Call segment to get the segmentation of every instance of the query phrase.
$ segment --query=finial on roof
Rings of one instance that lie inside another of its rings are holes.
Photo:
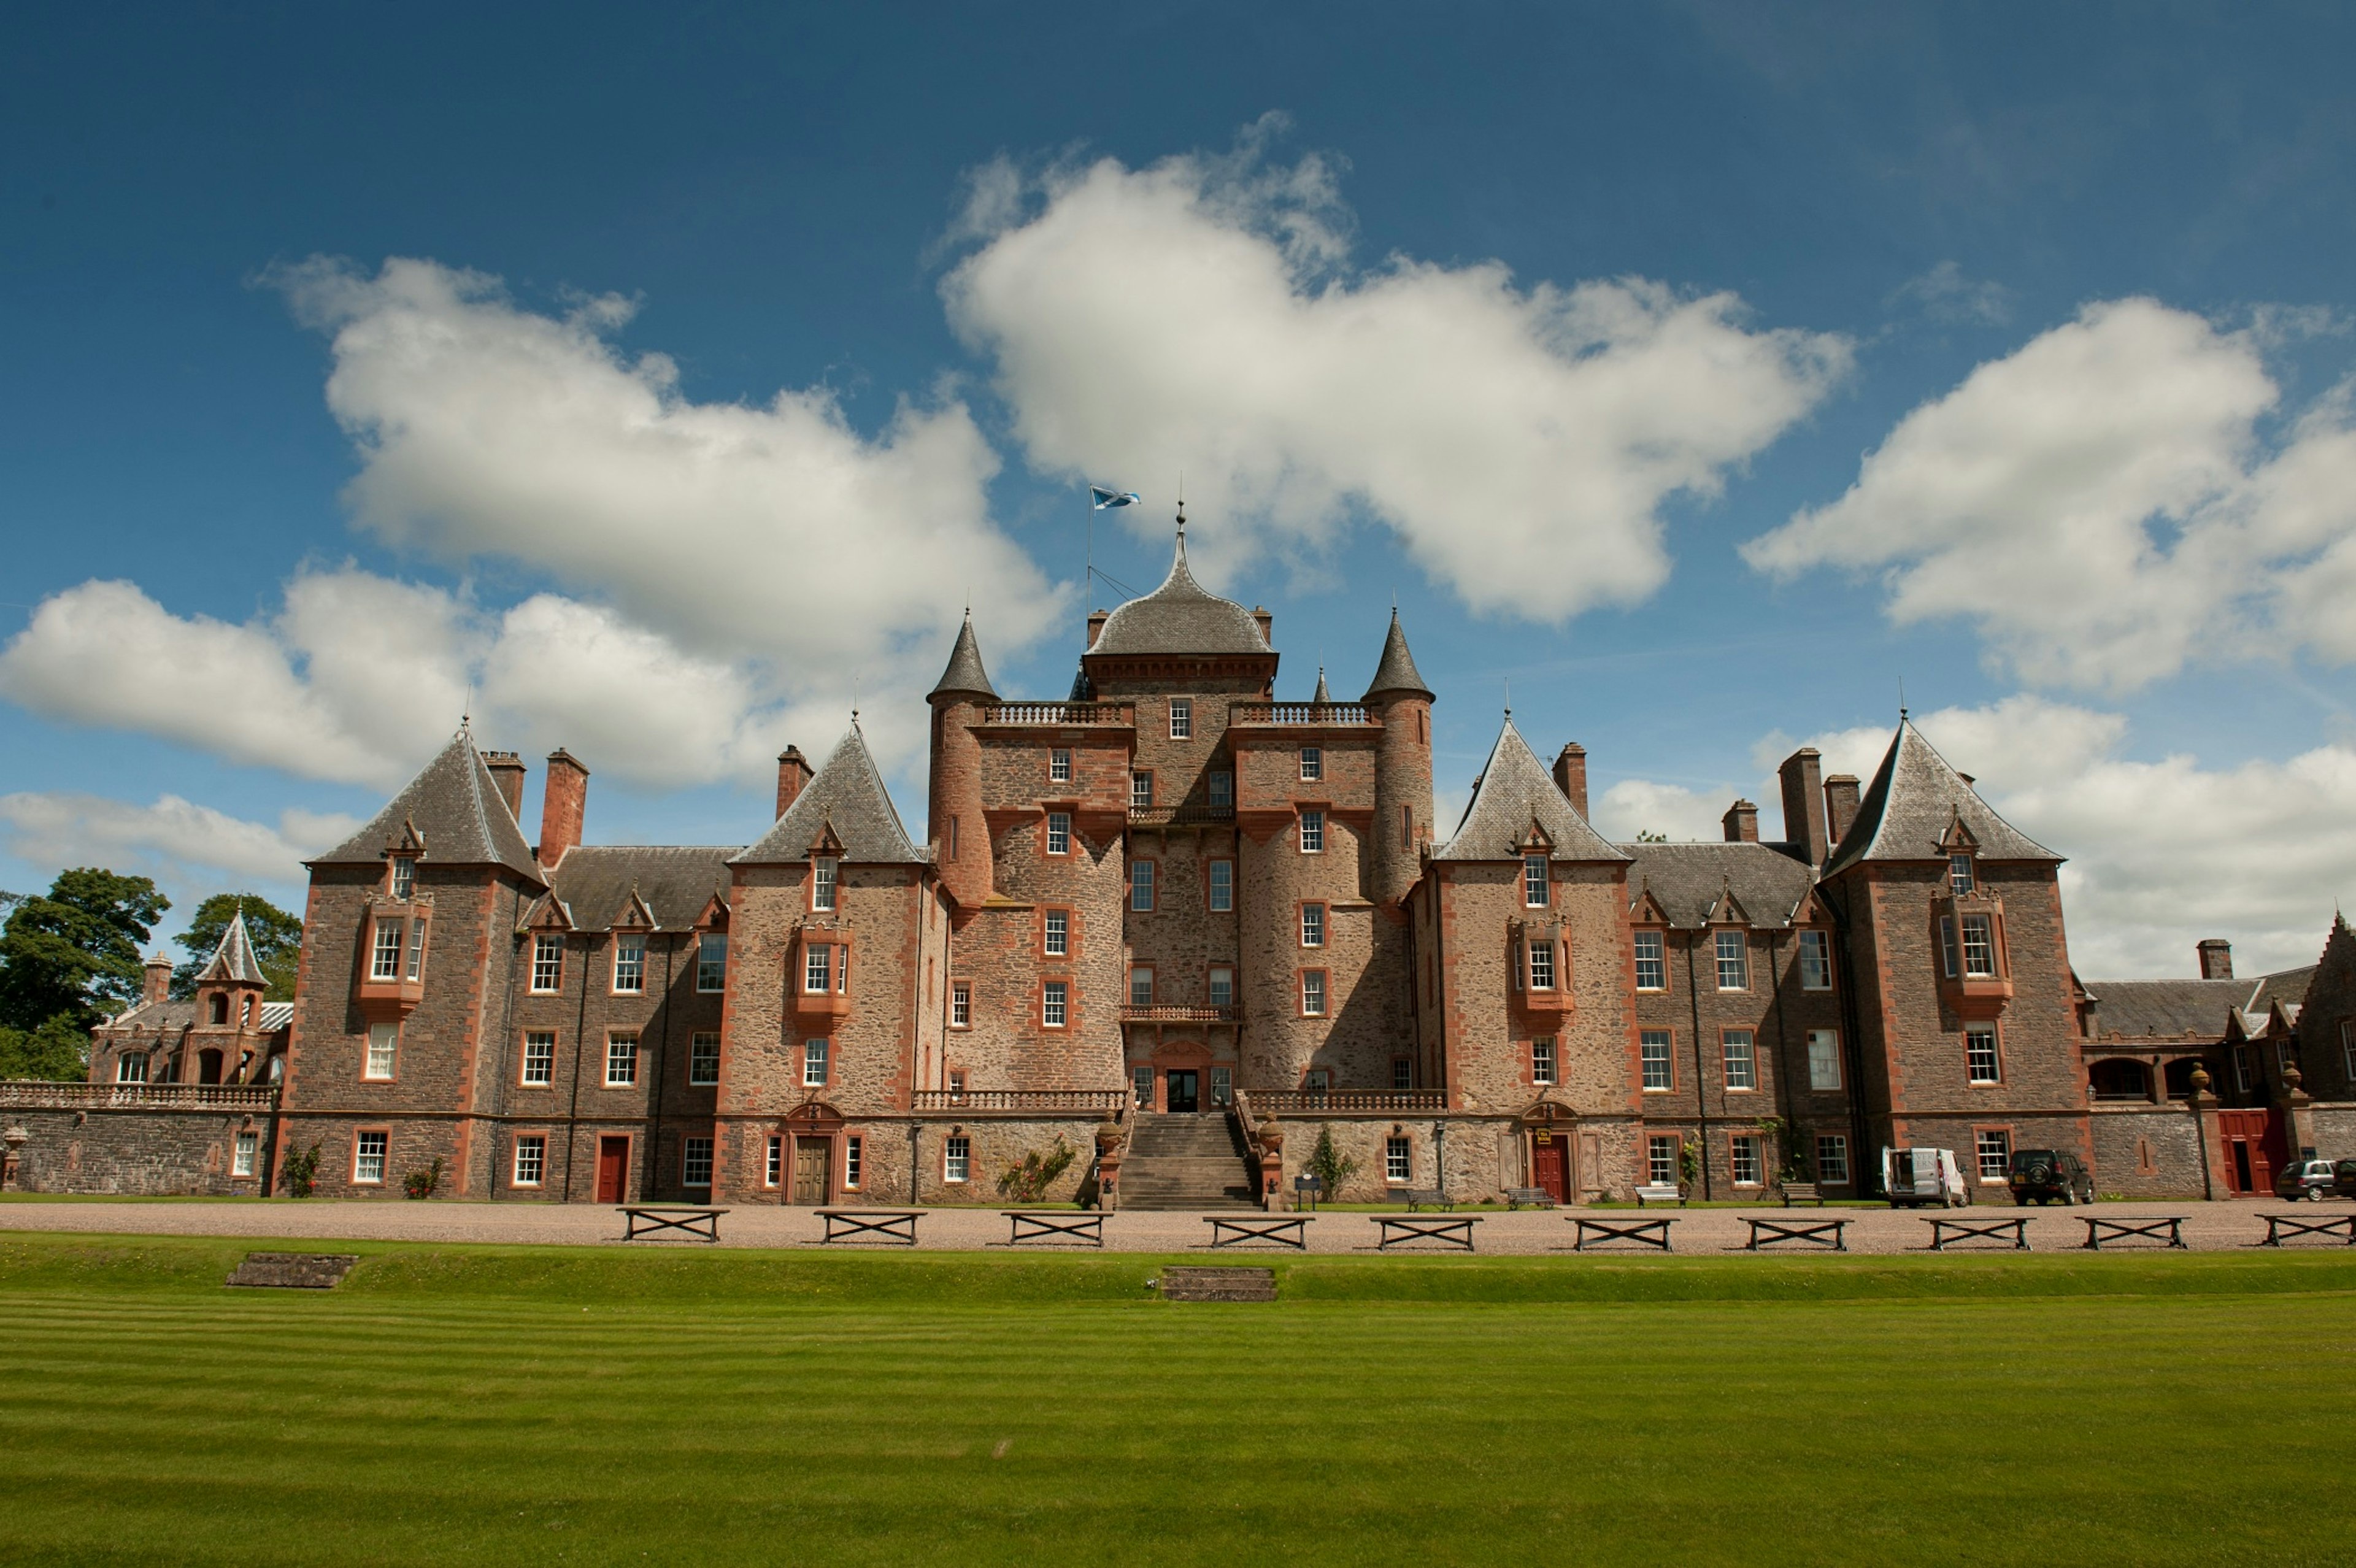
[[[1318,669],[1318,675],[1312,703],[1320,706],[1329,705],[1332,699],[1326,677],[1324,667],[1321,663]]]

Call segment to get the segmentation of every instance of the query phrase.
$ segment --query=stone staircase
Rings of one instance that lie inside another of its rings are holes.
[[[1230,1117],[1223,1112],[1197,1114],[1136,1114],[1120,1169],[1119,1206],[1126,1211],[1255,1211],[1251,1171]]]

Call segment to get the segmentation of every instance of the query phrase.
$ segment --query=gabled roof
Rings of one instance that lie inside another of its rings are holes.
[[[1272,654],[1251,612],[1199,586],[1187,566],[1183,517],[1179,524],[1173,564],[1164,582],[1148,595],[1128,602],[1112,611],[1087,652],[1087,656],[1162,654]]]
[[[2310,965],[2259,976],[2222,979],[2175,978],[2086,982],[2083,987],[2094,1008],[2093,1040],[2104,1042],[2115,1035],[2123,1040],[2187,1038],[2211,1040],[2222,1037],[2231,1018],[2239,1016],[2256,1020],[2252,1031],[2261,1030],[2276,1002],[2293,1009],[2300,1006],[2318,966]]]
[[[1814,880],[1809,867],[1775,846],[1753,841],[1638,844],[1620,846],[1633,861],[1627,880],[1633,907],[1648,894],[1673,928],[1696,929],[1716,922],[1735,921],[1761,929],[1785,929],[1807,900]]]
[[[647,923],[636,918],[641,905],[654,930],[682,931],[693,927],[715,896],[724,898],[731,880],[728,866],[738,847],[616,846],[578,846],[569,849],[551,876],[552,892],[575,929],[600,931],[623,926],[643,929]]]
[[[224,932],[215,952],[198,976],[200,981],[265,985],[267,981],[253,955],[251,939],[241,909]]]
[[[1387,692],[1402,691],[1420,694],[1430,700],[1434,695],[1424,682],[1415,665],[1401,626],[1396,608],[1394,608],[1383,651],[1376,673],[1365,694],[1365,700]]]
[[[1980,857],[1994,860],[2041,860],[2057,863],[2062,859],[2019,832],[1990,807],[1907,719],[1903,719],[1859,806],[1858,816],[1824,869],[1827,878],[1859,861],[1941,859],[1947,854],[1943,846],[1958,822],[1967,831]]]
[[[1600,836],[1578,812],[1507,717],[1463,815],[1450,840],[1433,851],[1435,860],[1517,860],[1535,829],[1545,837],[1554,860],[1624,860],[1629,857]]]
[[[948,662],[930,695],[937,696],[952,693],[984,695],[995,702],[997,695],[986,672],[974,633],[969,611],[956,638]]]
[[[465,729],[363,828],[341,845],[307,863],[312,864],[381,864],[386,848],[411,828],[423,844],[423,858],[441,864],[496,864],[541,884],[543,874],[514,816]]]
[[[910,840],[855,721],[821,768],[775,825],[756,844],[732,858],[732,863],[763,863],[807,859],[812,845],[830,832],[841,847],[841,859],[855,863],[925,863],[928,858]]]

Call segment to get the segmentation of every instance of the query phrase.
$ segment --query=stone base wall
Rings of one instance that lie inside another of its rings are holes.
[[[265,1192],[270,1177],[271,1118],[216,1110],[12,1108],[0,1114],[0,1122],[30,1135],[20,1148],[15,1189],[28,1192],[152,1196],[253,1196]],[[254,1177],[231,1176],[238,1133],[258,1133]]]
[[[1529,1161],[1531,1131],[1515,1116],[1485,1116],[1457,1112],[1440,1115],[1374,1113],[1284,1116],[1280,1203],[1290,1208],[1295,1178],[1310,1173],[1322,1134],[1330,1131],[1334,1152],[1355,1167],[1339,1191],[1325,1194],[1329,1201],[1374,1203],[1393,1200],[1400,1189],[1441,1189],[1459,1202],[1502,1201],[1505,1189],[1536,1186]],[[1573,1201],[1627,1197],[1643,1179],[1640,1125],[1634,1118],[1590,1118],[1555,1124],[1551,1136],[1570,1141]],[[1395,1137],[1407,1140],[1408,1179],[1393,1182],[1387,1172],[1388,1143]]]
[[[2090,1112],[2094,1159],[2092,1171],[2097,1194],[2133,1198],[2203,1198],[2201,1158],[2202,1132],[2190,1111],[2177,1103],[2160,1105],[2098,1105]],[[2206,1145],[2212,1161],[2219,1146],[2212,1116],[2207,1114]],[[2222,1193],[2222,1178],[2212,1178],[2212,1186]]]
[[[2309,1107],[2313,1137],[2319,1157],[2335,1160],[2356,1157],[2356,1103],[2317,1101]]]

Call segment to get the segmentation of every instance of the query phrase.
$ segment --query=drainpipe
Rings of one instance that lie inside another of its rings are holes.
[[[1777,1088],[1785,1145],[1778,1167],[1788,1164],[1796,1147],[1793,1099],[1794,1089],[1789,1069],[1788,1036],[1783,1001],[1783,972],[1780,953],[1780,935],[1770,932],[1770,953],[1771,1006],[1775,1020]]]
[[[656,1198],[659,1155],[659,1131],[662,1115],[662,1101],[667,1080],[668,1043],[678,938],[677,933],[667,933],[669,939],[664,947],[665,970],[659,1014],[659,1023],[651,1087],[652,1115],[645,1163],[646,1175],[642,1179],[642,1197],[650,1201]]]
[[[575,1048],[566,1125],[566,1165],[562,1201],[571,1201],[577,1138],[577,1112],[582,1061],[586,1052],[585,1017],[589,969],[591,965],[588,947],[584,944],[580,969],[581,992],[576,1019]],[[570,952],[570,938],[569,934],[559,939]]]
[[[1881,1197],[1881,1160],[1869,1136],[1864,1100],[1863,1047],[1857,974],[1846,886],[1839,889],[1837,897],[1832,885],[1819,881],[1818,890],[1834,916],[1839,948],[1839,966],[1836,978],[1844,1033],[1843,1054],[1853,1149],[1851,1171],[1852,1193],[1858,1197]]]
[[[1704,1200],[1711,1198],[1711,1171],[1707,1131],[1708,1123],[1701,1042],[1701,1027],[1698,1011],[1698,994],[1695,952],[1700,939],[1698,934],[1690,936],[1685,944],[1691,1027],[1691,1047],[1697,1110],[1697,1143]]]

